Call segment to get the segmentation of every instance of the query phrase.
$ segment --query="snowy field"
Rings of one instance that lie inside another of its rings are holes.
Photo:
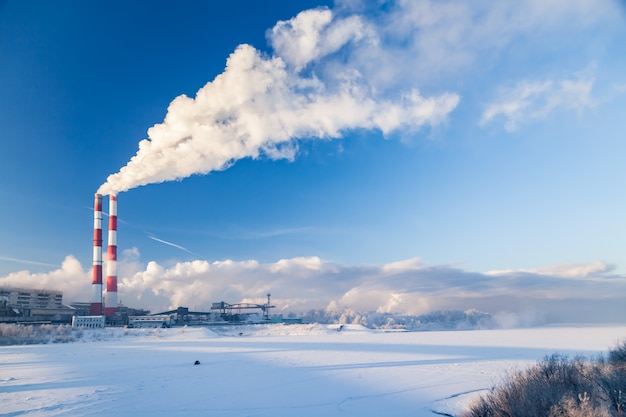
[[[507,371],[525,366],[552,353],[592,356],[604,352],[626,337],[626,326],[575,326],[504,330],[409,332],[382,332],[355,326],[345,326],[339,332],[338,325],[305,325],[238,326],[219,328],[185,328],[133,330],[113,329],[85,331],[77,342],[0,347],[0,416],[7,416],[273,416],[324,416],[419,416],[455,415],[473,398],[502,379]]]

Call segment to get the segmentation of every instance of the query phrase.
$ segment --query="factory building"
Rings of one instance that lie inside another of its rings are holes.
[[[105,328],[105,316],[74,316],[72,320],[72,327],[89,328],[89,329],[98,328]]]
[[[45,308],[63,308],[62,300],[63,296],[61,291],[19,288],[7,287],[0,287],[0,297],[6,297],[10,306],[14,308],[36,308],[40,309]]]
[[[61,291],[6,287],[0,287],[0,321],[4,322],[27,323],[40,322],[47,323],[70,323],[75,311],[73,308],[63,305],[63,295]]]

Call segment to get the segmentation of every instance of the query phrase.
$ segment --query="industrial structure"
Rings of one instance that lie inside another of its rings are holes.
[[[267,302],[262,304],[246,303],[231,304],[223,301],[212,304],[210,311],[191,311],[186,307],[179,307],[174,310],[153,314],[146,310],[133,308],[118,304],[113,315],[91,314],[93,302],[74,302],[69,305],[63,305],[63,295],[61,291],[52,290],[4,287],[0,287],[0,323],[10,323],[35,325],[42,324],[70,324],[74,327],[95,329],[107,326],[126,326],[130,328],[186,326],[187,325],[208,326],[273,323],[290,323],[301,322],[301,319],[285,319],[280,315],[270,317],[270,310],[276,307],[271,304],[270,294],[267,294]]]
[[[107,293],[105,306],[103,299],[102,242],[102,194],[95,194],[94,205],[94,225],[93,258],[92,295],[90,309],[90,315],[96,316],[100,315],[113,316],[117,308],[118,301],[117,290],[117,194],[109,194],[109,208],[107,266],[106,289]]]
[[[231,304],[223,301],[212,304],[211,311],[191,311],[186,307],[151,315],[149,311],[127,307],[118,303],[117,284],[117,194],[113,193],[109,195],[108,230],[108,241],[106,269],[106,297],[103,296],[103,260],[102,256],[103,236],[103,218],[102,195],[97,193],[94,197],[94,220],[92,282],[92,294],[90,302],[74,302],[70,307],[62,304],[62,291],[0,287],[0,322],[21,324],[70,323],[75,327],[100,328],[106,325],[137,327],[169,327],[175,325],[209,325],[280,322],[285,323],[294,321],[284,319],[280,316],[270,318],[270,309],[275,308],[271,303],[271,294],[267,293],[267,302],[263,304],[245,303]]]
[[[105,328],[105,316],[98,315],[96,316],[74,316],[72,320],[72,327],[91,328],[91,329],[96,328]]]
[[[74,309],[63,304],[62,295],[62,291],[9,287],[0,287],[0,322],[11,323],[70,323],[74,314]]]
[[[142,326],[163,323],[162,317],[176,317],[172,322],[177,323],[186,323],[190,321],[189,316],[194,317],[197,322],[207,323],[219,321],[233,323],[251,321],[254,316],[258,317],[257,313],[248,310],[260,309],[262,313],[261,321],[270,322],[270,309],[275,307],[270,303],[270,294],[267,294],[267,304],[242,303],[230,304],[225,302],[213,303],[211,310],[219,313],[191,312],[185,307],[179,307],[178,309],[140,318],[136,315],[129,314],[125,315],[115,314],[118,308],[117,285],[117,194],[113,193],[109,194],[109,218],[106,283],[106,297],[103,297],[102,266],[102,195],[97,193],[94,197],[93,220],[93,254],[92,293],[88,316],[95,317],[105,315],[107,324],[118,325],[130,324],[134,326]],[[172,323],[168,320],[164,320],[167,327]]]
[[[109,218],[108,241],[107,273],[106,284],[107,297],[104,312],[106,316],[112,316],[115,312],[118,304],[117,283],[117,195],[112,193],[109,197]]]
[[[194,312],[185,307],[180,307],[176,310],[150,315],[148,311],[132,309],[118,304],[117,283],[117,195],[113,193],[109,195],[107,267],[106,274],[106,297],[103,296],[103,260],[102,256],[103,236],[103,218],[102,195],[97,193],[94,197],[94,220],[92,282],[92,295],[89,303],[75,303],[70,307],[62,305],[62,293],[58,291],[11,288],[0,288],[0,321],[22,323],[71,323],[76,327],[100,328],[105,325],[139,327],[169,327],[173,325],[201,324],[258,323],[270,323],[270,309],[275,308],[271,303],[271,294],[267,293],[267,304],[244,303],[230,304],[223,301],[212,304],[211,312]],[[260,314],[251,310],[262,310]]]
[[[6,297],[9,304],[18,308],[59,308],[63,307],[62,300],[63,295],[61,291],[32,289],[9,287],[0,287],[0,297]]]
[[[146,316],[151,313],[147,310],[133,308],[118,304],[114,316],[105,316],[101,313],[95,315],[91,314],[92,303],[86,302],[73,302],[69,305],[63,304],[63,295],[62,291],[42,289],[0,286],[0,323],[32,324],[72,324],[76,327],[86,327],[91,328],[104,327],[104,323],[115,326],[121,326],[129,324],[131,317],[140,316]]]
[[[276,306],[271,305],[271,294],[267,294],[267,303],[263,304],[244,303],[230,304],[223,301],[212,304],[211,312],[201,311],[191,311],[186,307],[179,307],[175,310],[161,312],[151,316],[156,318],[156,321],[151,322],[148,318],[142,319],[145,327],[148,323],[157,324],[163,323],[160,318],[169,316],[171,320],[166,322],[166,327],[173,325],[209,325],[232,324],[255,323],[267,323],[271,322],[269,311]],[[160,326],[149,326],[151,327],[162,327]],[[260,310],[261,314],[257,311]]]
[[[135,316],[129,317],[128,328],[141,328],[148,327],[153,328],[157,327],[164,328],[168,328],[172,326],[173,320],[172,316],[168,315],[149,315],[145,316]]]
[[[257,309],[261,309],[263,313],[263,320],[268,321],[270,320],[269,310],[276,307],[270,303],[271,294],[267,293],[267,304],[238,303],[236,304],[228,304],[223,301],[212,304],[211,310],[219,310],[223,319],[230,322],[239,322],[244,310]]]
[[[99,193],[95,195],[94,210],[94,230],[93,251],[92,294],[90,310],[90,315],[101,315],[103,311],[102,292],[102,197]]]

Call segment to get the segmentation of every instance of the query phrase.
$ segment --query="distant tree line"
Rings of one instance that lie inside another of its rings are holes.
[[[497,321],[492,314],[478,311],[473,309],[465,311],[457,310],[441,310],[422,315],[407,315],[390,313],[370,312],[364,313],[349,309],[339,311],[317,310],[310,310],[302,317],[305,321],[326,324],[357,324],[376,329],[391,329],[422,330],[443,330],[486,329],[498,327]]]

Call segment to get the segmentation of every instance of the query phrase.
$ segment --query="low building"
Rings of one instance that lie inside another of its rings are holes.
[[[129,316],[128,319],[129,320],[128,327],[131,328],[144,328],[148,327],[151,328],[162,327],[160,328],[170,327],[172,324],[172,320],[171,316],[167,315],[154,315],[150,316]]]
[[[105,316],[101,316],[74,316],[72,320],[72,327],[93,328],[105,328]]]

